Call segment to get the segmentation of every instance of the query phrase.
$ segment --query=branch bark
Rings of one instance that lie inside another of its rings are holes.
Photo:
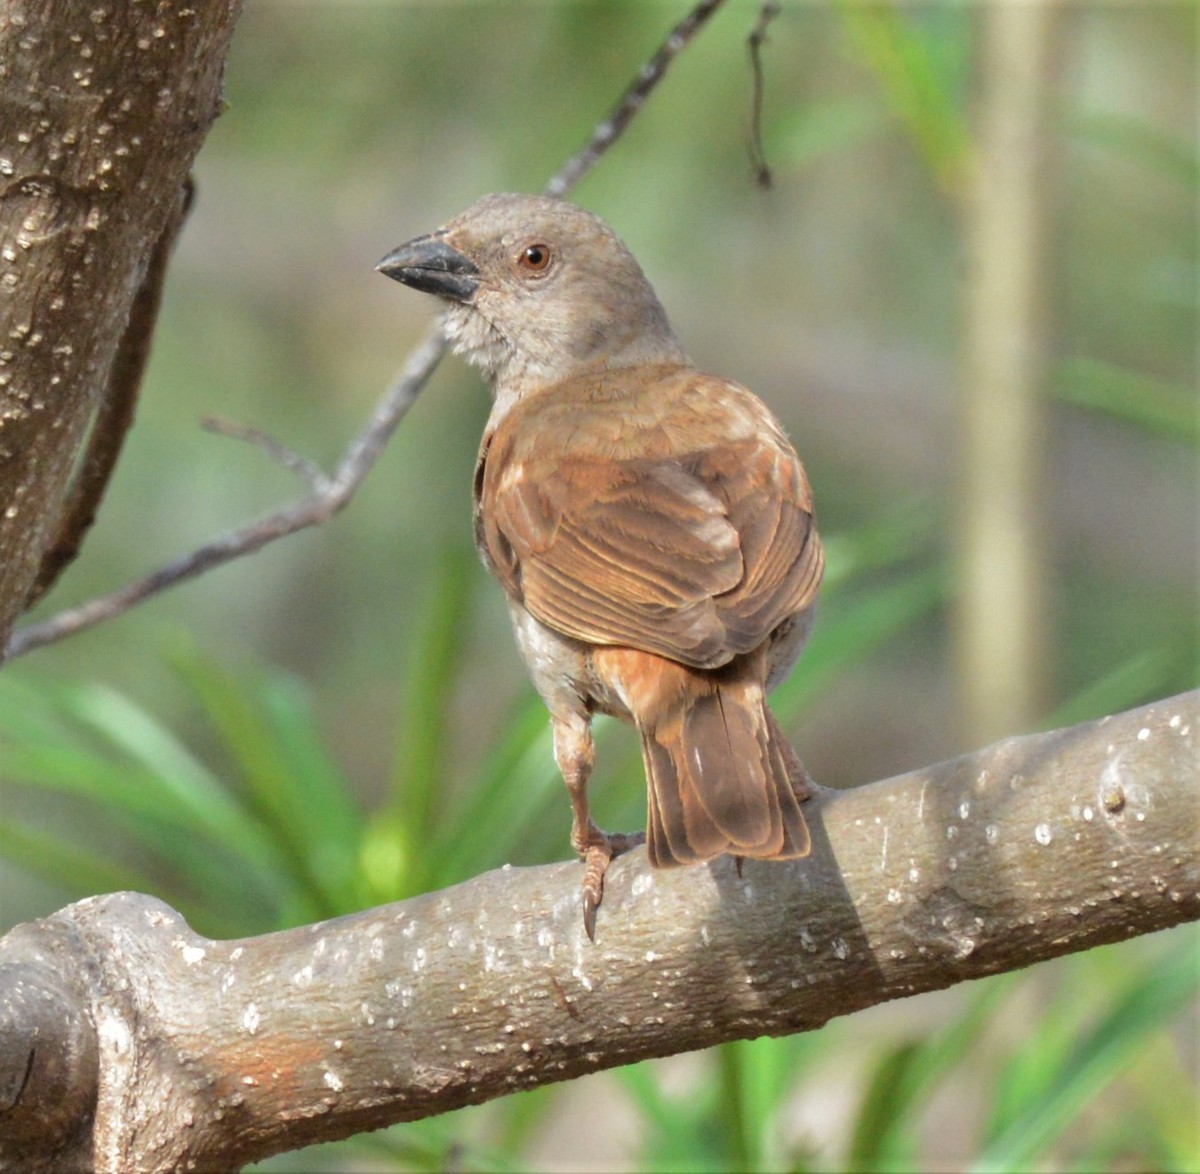
[[[239,7],[238,0],[189,7],[146,3],[112,6],[100,0],[30,0],[6,6],[0,18],[0,417],[0,649],[4,649],[15,618],[68,559],[94,510],[131,412],[158,296],[152,286],[161,273],[152,258],[165,252],[178,222],[189,166],[220,108],[221,67]],[[77,476],[77,456],[97,412],[102,424]]]
[[[1200,697],[1200,690],[1101,721],[999,743],[978,753],[853,791],[823,793],[805,808],[815,837],[812,857],[789,864],[747,863],[741,879],[727,858],[705,868],[651,873],[640,849],[613,863],[594,947],[585,940],[578,917],[577,864],[501,870],[441,892],[290,931],[227,943],[203,939],[161,902],[135,893],[88,899],[0,939],[0,1165],[19,1159],[22,1169],[146,1170],[232,1167],[281,1151],[447,1110],[608,1067],[741,1038],[809,1030],[861,1008],[1200,918]]]

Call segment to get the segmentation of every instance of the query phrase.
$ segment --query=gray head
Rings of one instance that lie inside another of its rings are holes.
[[[482,370],[497,390],[520,394],[592,368],[685,360],[657,297],[632,254],[603,220],[567,202],[538,196],[495,194],[483,197],[435,232],[415,239],[389,253],[376,268],[410,287],[438,296],[446,302],[445,331],[455,351]]]

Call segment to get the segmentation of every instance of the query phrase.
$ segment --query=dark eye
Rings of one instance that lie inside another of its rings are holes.
[[[536,243],[525,246],[518,257],[518,263],[520,267],[528,272],[536,274],[544,272],[549,265],[551,258],[551,250],[549,246],[541,243]]]

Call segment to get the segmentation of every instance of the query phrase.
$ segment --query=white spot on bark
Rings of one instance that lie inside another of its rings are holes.
[[[255,1004],[252,1002],[246,1008],[242,1017],[242,1022],[243,1026],[248,1033],[252,1035],[256,1033],[261,1021],[260,1014]]]
[[[1035,840],[1040,844],[1044,846],[1051,843],[1053,837],[1050,825],[1043,823],[1036,826],[1034,833]]]
[[[185,946],[182,951],[182,955],[183,959],[187,965],[191,966],[195,965],[204,959],[206,952],[203,948],[195,946]]]
[[[903,898],[901,891],[895,887],[888,890],[887,897],[887,901],[891,904],[900,904]]]
[[[303,988],[311,985],[313,978],[313,968],[310,963],[302,968],[293,975],[292,982],[298,987]]]
[[[323,1083],[334,1092],[339,1092],[343,1090],[344,1084],[341,1078],[333,1071],[327,1070],[323,1076]]]
[[[97,1034],[101,1045],[106,1045],[118,1055],[125,1055],[129,1050],[131,1037],[126,1022],[106,1008],[101,1007],[96,1018]]]
[[[1150,735],[1150,730],[1144,726],[1137,732],[1137,739],[1140,741],[1145,741],[1149,739]]]
[[[999,830],[996,824],[988,824],[985,828],[985,840],[989,845],[993,845],[997,843],[999,838]]]

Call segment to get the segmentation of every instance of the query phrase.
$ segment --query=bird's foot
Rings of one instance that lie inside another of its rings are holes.
[[[604,833],[592,823],[588,830],[587,843],[574,845],[584,860],[584,874],[581,884],[583,895],[583,918],[585,931],[589,939],[594,942],[597,911],[603,897],[605,874],[612,859],[645,842],[645,833]]]

